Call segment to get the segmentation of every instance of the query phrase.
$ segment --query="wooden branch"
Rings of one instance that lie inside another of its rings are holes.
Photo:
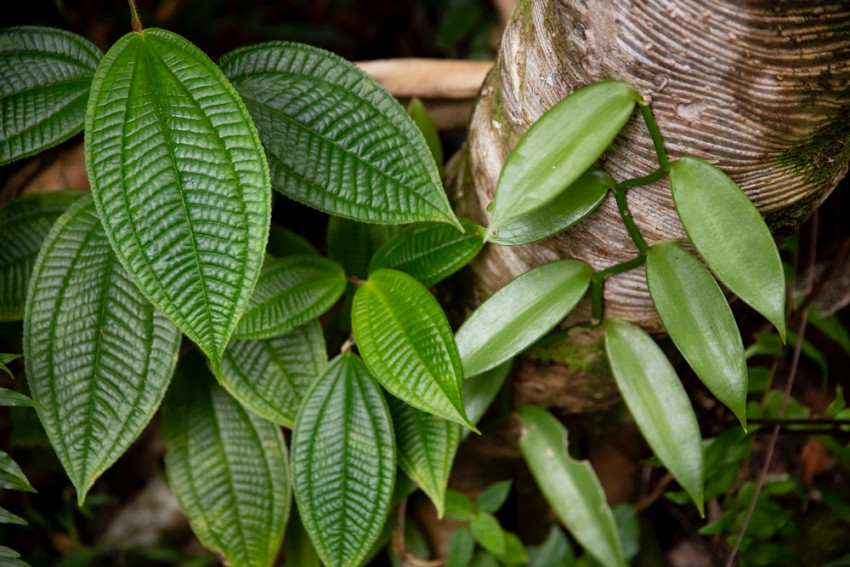
[[[480,89],[486,75],[492,66],[492,62],[482,61],[448,60],[413,58],[399,58],[358,62],[357,65],[397,98],[447,99],[451,100],[474,99]]]

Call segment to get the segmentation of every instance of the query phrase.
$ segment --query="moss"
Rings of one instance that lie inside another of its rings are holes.
[[[559,341],[534,348],[528,352],[527,356],[532,360],[540,362],[555,362],[576,370],[590,374],[601,371],[607,374],[607,365],[604,355],[604,342],[603,338],[587,344],[575,344],[568,336]]]
[[[850,112],[846,112],[841,116],[835,118],[828,124],[818,130],[808,139],[781,154],[778,160],[779,166],[790,168],[808,183],[815,187],[819,187],[835,179],[838,173],[850,159]]]

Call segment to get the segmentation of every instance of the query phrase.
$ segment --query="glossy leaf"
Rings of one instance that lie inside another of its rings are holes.
[[[307,239],[291,230],[282,226],[272,223],[270,226],[269,236],[266,250],[272,256],[276,258],[298,254],[310,254],[319,255],[319,253],[313,245]]]
[[[697,375],[719,400],[729,407],[746,428],[747,369],[742,339],[732,312],[720,287],[705,267],[685,250],[671,242],[651,246],[647,256],[646,277],[652,299],[669,335]]]
[[[0,248],[0,321],[20,320],[23,316],[27,289],[34,262],[46,236],[56,219],[83,193],[75,191],[56,191],[25,196],[0,205],[0,240],[3,244]]]
[[[408,105],[407,112],[422,133],[425,140],[439,171],[443,170],[443,151],[438,131],[420,98],[413,98]]]
[[[500,289],[474,311],[457,332],[456,340],[465,376],[470,377],[488,370],[515,356],[529,346],[563,320],[584,295],[590,282],[592,271],[587,264],[574,260],[561,260],[534,268],[518,277]]]
[[[281,546],[290,508],[290,481],[287,451],[280,428],[246,410],[213,380],[198,357],[190,357],[183,361],[163,406],[161,427],[166,453],[165,463],[168,480],[181,508],[188,517],[193,531],[207,548],[223,556],[226,564],[250,567],[272,567]]]
[[[392,270],[377,270],[357,289],[352,308],[352,327],[359,351],[374,376],[390,393],[418,409],[473,428],[465,414],[462,397],[463,378],[457,351],[448,322],[439,304],[423,285],[407,274]]]
[[[498,521],[492,514],[484,512],[478,512],[472,519],[470,526],[475,540],[485,549],[495,554],[500,555],[506,551],[506,540],[505,535]]]
[[[480,226],[462,218],[463,233],[448,225],[435,223],[421,223],[410,226],[388,241],[376,251],[369,266],[369,272],[385,268],[398,270],[414,277],[427,287],[431,286],[459,270],[475,257],[483,246]]]
[[[508,480],[495,483],[486,488],[478,497],[477,502],[477,509],[482,512],[496,513],[502,507],[510,492],[512,484],[512,480]]]
[[[393,397],[389,397],[387,401],[391,412],[397,445],[399,468],[425,492],[434,504],[440,519],[444,513],[444,503],[447,484],[455,454],[461,438],[461,425],[421,411]]]
[[[399,232],[399,227],[391,225],[382,225],[368,224],[339,217],[331,217],[328,222],[327,235],[327,243],[328,255],[343,266],[347,274],[363,279],[368,278],[370,261],[377,250]]]
[[[550,237],[567,229],[583,219],[600,205],[615,182],[603,169],[591,167],[555,198],[544,206],[499,227],[497,233],[492,235],[490,241],[503,245],[519,245],[535,242]]]
[[[547,501],[559,519],[579,543],[605,567],[625,566],[613,513],[607,504],[598,478],[588,462],[573,460],[567,452],[567,431],[547,410],[534,406],[521,406],[518,411],[522,427],[520,446],[524,458]]]
[[[689,157],[676,160],[670,167],[671,188],[677,212],[688,235],[699,253],[720,281],[735,294],[774,324],[784,340],[786,331],[785,318],[785,283],[780,257],[772,236],[759,212],[733,180],[713,165],[698,159]]]
[[[674,369],[654,340],[640,328],[619,320],[610,320],[605,323],[606,328],[605,349],[614,377],[622,396],[647,442],[659,459],[691,497],[702,514],[703,509],[704,463],[699,427],[688,397]]]
[[[38,415],[51,444],[75,487],[80,503],[97,477],[121,456],[150,420],[164,396],[176,362],[181,337],[174,325],[145,299],[113,254],[90,196],[84,196],[73,204],[57,221],[47,237],[34,267],[26,308],[24,346],[27,381],[33,400],[39,404]]]
[[[296,415],[302,399],[310,385],[324,370],[327,365],[327,356],[322,329],[317,319],[277,337],[259,340],[232,340],[223,357],[221,382],[225,389],[247,408],[264,418],[289,428],[294,426]]]
[[[340,265],[321,256],[307,255],[293,255],[269,262],[263,268],[253,294],[233,334],[237,338],[263,339],[278,336],[321,315],[333,306],[345,290],[346,284],[345,273]]]
[[[36,492],[23,473],[20,468],[6,452],[0,450],[0,489],[5,489],[32,492]]]
[[[221,57],[220,66],[241,94],[256,124],[267,152],[274,188],[294,199],[331,214],[364,222],[396,224],[420,221],[437,221],[457,225],[440,180],[440,175],[421,132],[394,98],[353,64],[329,52],[297,43],[270,42],[236,50]]]
[[[513,361],[509,360],[483,373],[464,379],[463,391],[464,404],[469,420],[477,425],[495,399],[510,374]],[[465,428],[464,433],[464,438],[469,431]]]
[[[396,471],[396,454],[390,415],[380,389],[358,357],[346,352],[333,360],[325,372],[308,391],[297,418],[292,441],[292,461],[295,496],[303,523],[322,561],[330,567],[355,567],[361,563],[380,534],[389,511]]]
[[[90,84],[102,55],[98,48],[83,37],[63,30],[43,27],[28,26],[0,29],[0,166],[33,154],[62,142],[82,130]]]
[[[257,133],[240,98],[216,66],[193,45],[175,34],[155,28],[125,35],[106,53],[93,82],[86,121],[86,161],[96,205],[114,251],[143,293],[206,353],[216,374],[224,350],[252,292],[262,265],[270,220],[271,196],[268,170]]]
[[[558,103],[537,120],[520,139],[505,162],[495,189],[495,200],[488,235],[497,232],[503,226],[548,204],[580,177],[596,160],[611,143],[631,116],[638,96],[633,87],[623,81],[602,81],[580,89]]]

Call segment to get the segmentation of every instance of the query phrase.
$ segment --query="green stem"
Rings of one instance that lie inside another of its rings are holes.
[[[645,255],[648,250],[648,246],[642,236],[633,219],[629,209],[626,197],[626,189],[617,185],[613,191],[620,215],[626,228],[628,233],[641,255]]]
[[[642,116],[647,127],[655,149],[659,165],[659,169],[666,172],[669,168],[669,163],[662,137],[660,130],[655,119],[649,103],[640,102],[638,105]]]
[[[138,32],[142,32],[143,28],[137,9],[136,5],[135,0],[128,0],[130,10],[131,14],[131,24],[133,31]]]
[[[660,180],[668,174],[669,169],[663,169],[659,168],[659,169],[648,175],[641,177],[628,179],[616,184],[613,190],[622,190],[624,191],[636,187],[648,185],[656,182]]]
[[[645,252],[641,252],[631,260],[610,266],[593,274],[591,280],[592,319],[595,325],[601,323],[603,315],[603,293],[602,295],[604,281],[608,276],[625,272],[642,266],[646,260],[646,256]]]

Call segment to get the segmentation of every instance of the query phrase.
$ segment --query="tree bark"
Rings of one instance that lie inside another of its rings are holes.
[[[471,122],[467,145],[450,166],[449,189],[459,214],[484,224],[502,164],[521,134],[550,107],[581,86],[603,79],[624,79],[650,98],[671,159],[690,155],[713,161],[737,182],[766,217],[775,234],[786,233],[799,225],[827,196],[847,170],[850,147],[850,5],[843,1],[703,0],[522,0],[505,32],[497,62],[485,82]],[[598,270],[632,258],[636,252],[620,220],[613,198],[609,198],[591,216],[561,235],[539,243],[511,248],[489,245],[470,269],[468,307],[473,307],[516,276],[540,264],[566,257],[582,259]],[[519,401],[558,406],[571,413],[599,409],[617,399],[609,382],[598,378],[604,367],[599,333],[573,328],[567,341],[523,363],[516,387]],[[627,197],[636,222],[648,243],[687,240],[672,204],[667,180],[631,191]],[[664,331],[645,287],[643,268],[610,278],[605,285],[605,317],[628,319],[655,333]],[[645,175],[657,168],[651,140],[638,117],[630,122],[599,163],[618,180]],[[582,304],[564,323],[567,327],[589,319],[589,303]],[[552,371],[550,360],[569,363]]]

